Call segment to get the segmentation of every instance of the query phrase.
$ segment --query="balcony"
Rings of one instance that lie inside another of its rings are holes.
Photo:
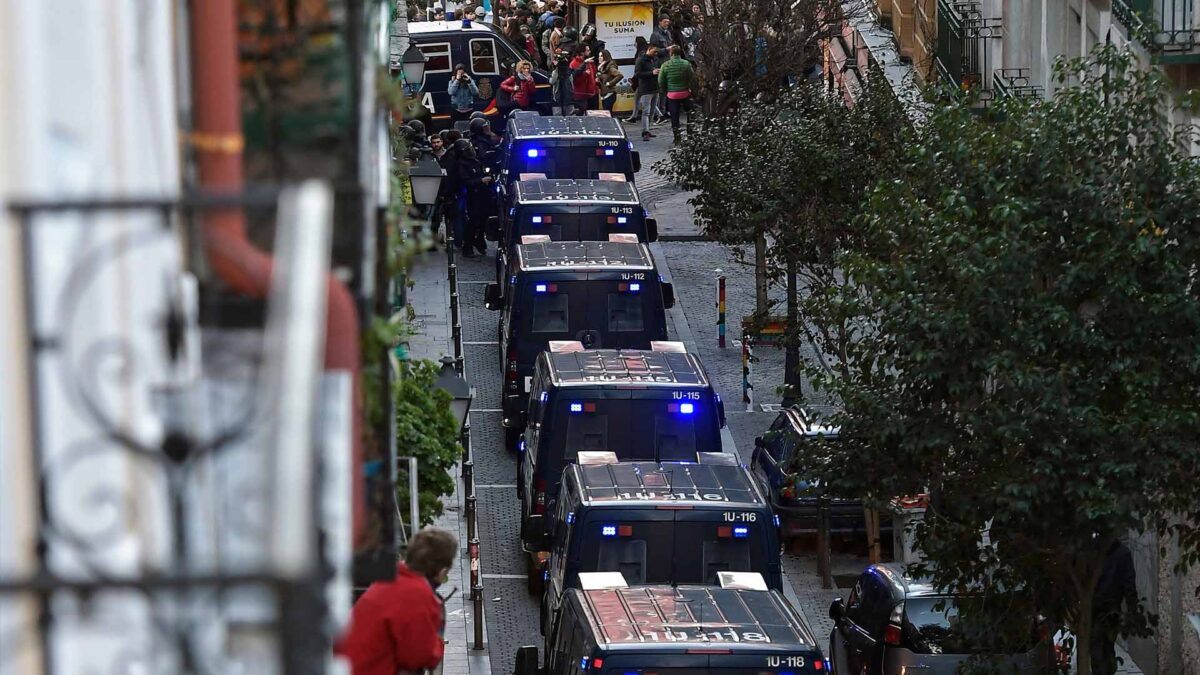
[[[1117,19],[1129,29],[1132,39],[1136,39],[1155,54],[1159,63],[1200,63],[1200,4],[1195,0],[1113,0],[1113,12]]]
[[[937,47],[935,63],[939,78],[944,82],[961,90],[975,92],[981,101],[986,101],[991,97],[990,66],[990,48],[986,43],[988,39],[996,39],[1002,37],[1002,29],[999,19],[984,18],[980,3],[949,0],[937,0]]]
[[[992,72],[992,89],[996,99],[1009,98],[1044,98],[1044,87],[1034,83],[1028,68],[1001,68]]]

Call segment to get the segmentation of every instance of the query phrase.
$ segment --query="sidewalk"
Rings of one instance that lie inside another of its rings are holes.
[[[491,675],[485,634],[485,649],[481,651],[472,650],[473,618],[470,596],[470,578],[466,528],[460,465],[452,469],[455,489],[453,494],[443,499],[444,512],[432,525],[454,533],[459,543],[459,554],[448,581],[440,590],[443,596],[455,588],[459,589],[446,605],[445,654],[442,666],[442,675]],[[408,293],[408,302],[416,314],[411,326],[414,332],[408,343],[410,358],[436,361],[445,355],[453,355],[449,309],[449,286],[447,278],[447,260],[444,252],[419,254],[408,274],[413,286]]]

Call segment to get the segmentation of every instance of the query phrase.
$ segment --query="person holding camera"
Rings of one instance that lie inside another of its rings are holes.
[[[451,121],[467,120],[473,110],[474,99],[480,94],[477,85],[467,73],[465,65],[456,63],[447,91],[451,99]]]

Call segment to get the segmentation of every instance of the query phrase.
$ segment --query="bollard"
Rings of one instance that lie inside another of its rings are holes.
[[[718,275],[718,294],[717,309],[718,317],[717,321],[718,329],[718,347],[722,349],[726,347],[726,277],[719,268],[715,270]]]
[[[830,498],[826,495],[822,495],[818,498],[817,565],[818,575],[820,576],[822,588],[827,589],[833,588],[833,582],[831,568],[830,539]]]
[[[468,497],[466,497],[466,513],[468,541],[477,540],[477,498],[474,493],[473,485],[471,491]]]
[[[470,559],[470,576],[471,582],[473,589],[476,585],[480,585],[480,562],[479,553],[480,543],[478,538],[472,538],[468,540],[468,547]]]
[[[473,613],[474,643],[472,647],[473,650],[480,650],[484,649],[483,636],[483,590],[482,585],[473,585],[471,591],[473,606]]]
[[[751,371],[751,363],[753,358],[751,340],[750,336],[744,336],[742,341],[743,399],[746,412],[753,412],[753,387],[750,381]]]

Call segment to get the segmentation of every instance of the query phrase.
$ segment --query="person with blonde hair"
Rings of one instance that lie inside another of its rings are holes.
[[[513,109],[528,110],[533,109],[536,95],[536,83],[532,74],[533,68],[532,63],[527,60],[521,60],[514,67],[515,74],[500,83],[500,88],[510,94]]]
[[[373,583],[353,606],[348,630],[335,647],[336,652],[350,661],[352,675],[394,675],[435,669],[443,659],[445,616],[443,602],[434,589],[446,582],[458,551],[458,542],[453,535],[442,529],[427,527],[416,533],[411,539],[394,580]]]

